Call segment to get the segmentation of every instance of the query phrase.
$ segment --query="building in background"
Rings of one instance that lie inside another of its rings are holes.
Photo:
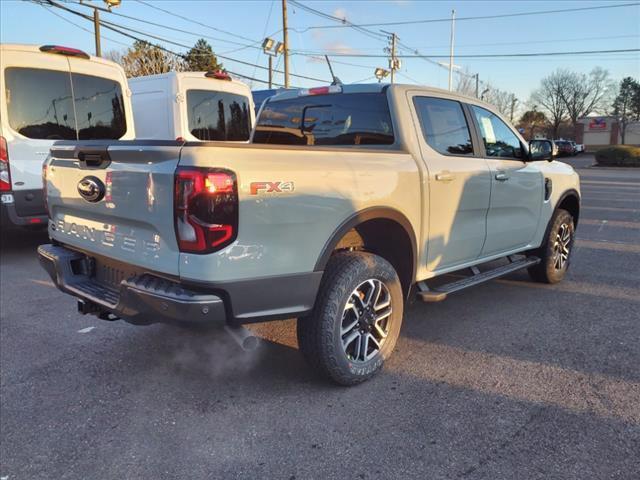
[[[617,118],[612,116],[591,116],[578,119],[575,134],[575,139],[576,143],[581,143],[585,145],[586,150],[592,151],[612,145],[616,145],[621,143],[621,127]],[[631,122],[627,125],[626,132],[625,144],[640,146],[640,122]]]

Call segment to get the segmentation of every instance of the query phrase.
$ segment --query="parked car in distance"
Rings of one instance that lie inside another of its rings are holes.
[[[574,147],[570,141],[564,140],[555,140],[555,144],[557,145],[558,149],[558,155],[561,156],[573,156],[575,153]]]
[[[0,223],[3,229],[18,227],[47,226],[47,217],[43,194],[42,173],[43,164],[53,143],[58,140],[133,139],[135,135],[131,106],[125,73],[116,63],[89,55],[79,50],[54,45],[36,46],[31,45],[1,44],[0,50]]]
[[[225,141],[248,142],[255,117],[253,98],[249,87],[245,83],[233,79],[226,72],[217,71],[213,72],[174,72],[133,78],[128,81],[132,94],[132,101],[138,139],[151,139],[197,141]]]
[[[55,172],[45,178],[51,217],[48,230],[53,243],[39,246],[40,261],[59,289],[79,299],[79,311],[112,320],[122,318],[132,323],[222,324],[247,349],[256,340],[241,324],[296,317],[299,349],[312,367],[338,384],[353,385],[374,376],[393,350],[400,331],[406,298],[413,294],[423,302],[438,302],[465,288],[526,268],[535,281],[559,283],[567,273],[580,211],[579,176],[569,164],[553,161],[551,141],[525,141],[499,112],[481,100],[442,90],[411,85],[351,84],[287,91],[271,97],[262,107],[250,144],[150,141],[86,143],[66,142],[52,148],[48,163]],[[502,295],[490,301],[509,302]]]

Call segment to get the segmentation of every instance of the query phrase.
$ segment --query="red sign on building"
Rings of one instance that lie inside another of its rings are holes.
[[[590,120],[589,125],[589,129],[592,130],[605,130],[607,125],[606,124],[606,120],[603,118],[595,118]]]

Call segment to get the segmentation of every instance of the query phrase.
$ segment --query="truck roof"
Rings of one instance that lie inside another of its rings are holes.
[[[436,94],[457,97],[465,101],[488,106],[494,108],[489,104],[475,97],[469,96],[458,92],[454,92],[434,87],[412,84],[392,84],[370,83],[368,84],[349,84],[339,85],[342,89],[342,93],[346,94],[353,93],[377,93],[389,89],[401,91],[416,90],[422,91],[426,93],[430,92]],[[283,90],[270,97],[269,101],[277,101],[295,98],[299,95],[299,91],[304,89],[293,89]]]
[[[7,52],[11,51],[16,52],[28,52],[33,53],[48,54],[40,50],[43,45],[21,44],[16,44],[2,43],[0,46],[0,52]],[[116,66],[120,67],[117,63],[113,62],[113,61],[91,55],[83,51],[85,53],[89,56],[88,61],[100,63],[106,66],[110,66],[111,67]]]
[[[141,76],[129,79],[129,82],[136,82],[148,80],[152,80],[169,78],[178,80],[187,79],[201,79],[209,77],[205,77],[207,72],[203,71],[199,72],[177,72],[173,71],[167,73]],[[230,80],[220,80],[213,78],[209,78],[211,81],[222,81],[226,83],[230,83],[243,86],[248,87],[246,83],[235,79],[230,75]]]

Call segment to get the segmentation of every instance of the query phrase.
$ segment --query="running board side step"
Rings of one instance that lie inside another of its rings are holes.
[[[521,269],[527,268],[537,264],[541,261],[539,257],[528,257],[517,260],[512,256],[508,256],[510,263],[481,273],[476,266],[470,268],[472,275],[450,283],[431,288],[424,281],[418,282],[418,298],[425,302],[438,302],[446,299],[449,294],[498,278]]]

